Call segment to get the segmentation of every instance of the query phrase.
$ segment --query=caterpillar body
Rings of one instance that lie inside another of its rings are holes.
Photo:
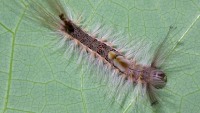
[[[161,89],[165,87],[167,82],[167,77],[165,73],[160,67],[164,61],[166,57],[161,54],[162,50],[164,49],[163,45],[166,41],[171,31],[173,31],[175,27],[170,27],[168,33],[166,37],[156,50],[151,60],[150,64],[142,64],[136,60],[142,55],[137,55],[145,51],[140,50],[144,44],[135,44],[136,47],[130,48],[132,50],[124,54],[121,49],[114,47],[112,43],[105,39],[110,36],[109,33],[106,33],[102,36],[98,36],[100,29],[100,25],[95,28],[93,33],[89,33],[76,22],[72,18],[71,13],[63,6],[64,2],[57,0],[48,0],[47,2],[51,9],[52,10],[45,9],[41,4],[36,2],[32,0],[28,0],[29,5],[30,9],[29,8],[26,14],[28,18],[31,14],[34,17],[29,19],[38,22],[45,27],[57,33],[61,37],[63,42],[69,41],[75,45],[79,49],[81,53],[88,55],[87,59],[92,63],[97,62],[104,67],[101,71],[109,70],[112,74],[109,76],[119,77],[120,81],[124,83],[129,85],[130,88],[133,88],[139,86],[142,88],[142,94],[147,95],[150,101],[150,105],[154,105],[158,103],[158,99],[155,92],[157,89]],[[91,61],[91,59],[95,59]],[[82,57],[82,55],[79,56]]]

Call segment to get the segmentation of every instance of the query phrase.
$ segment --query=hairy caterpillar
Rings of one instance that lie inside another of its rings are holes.
[[[168,37],[167,35],[165,39],[156,51],[152,59],[151,63],[146,65],[140,64],[137,60],[138,57],[141,57],[143,46],[147,46],[142,42],[137,44],[135,43],[136,47],[128,48],[132,50],[126,54],[122,52],[120,48],[116,48],[111,44],[113,43],[106,40],[105,39],[110,37],[109,33],[103,33],[105,35],[98,37],[100,27],[96,27],[93,33],[89,33],[82,28],[74,21],[69,13],[65,9],[62,2],[51,0],[47,2],[52,10],[52,12],[45,8],[39,3],[32,1],[28,1],[30,4],[30,9],[27,13],[27,15],[32,15],[34,21],[36,21],[55,32],[63,38],[62,42],[70,41],[70,43],[74,43],[74,45],[80,49],[80,54],[84,54],[88,55],[88,58],[91,63],[98,62],[98,65],[102,65],[103,69],[100,70],[106,70],[111,71],[111,76],[119,77],[121,81],[126,82],[132,87],[141,86],[142,90],[143,90],[142,94],[147,94],[149,98],[152,105],[158,103],[158,101],[155,94],[155,90],[162,88],[166,85],[167,77],[163,71],[159,69],[160,66],[165,59],[165,57],[160,53],[163,49],[163,45]],[[168,34],[174,29],[171,26]],[[143,47],[147,50],[149,48]],[[81,58],[84,55],[80,55]],[[117,37],[112,37],[115,38]]]

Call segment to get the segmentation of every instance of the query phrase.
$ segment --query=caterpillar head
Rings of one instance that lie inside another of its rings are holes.
[[[150,82],[152,85],[153,86],[157,89],[161,89],[161,88],[165,87],[165,86],[167,82],[167,77],[163,71],[156,69],[155,69],[151,71],[150,76]]]

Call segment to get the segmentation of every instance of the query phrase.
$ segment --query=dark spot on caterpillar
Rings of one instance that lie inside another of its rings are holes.
[[[64,14],[60,14],[59,16],[62,21],[66,21],[65,20]]]
[[[103,43],[102,43],[98,45],[97,49],[97,53],[101,55],[101,56],[105,56],[105,52],[107,45]]]
[[[59,15],[59,18],[64,22],[64,26],[63,26],[66,32],[70,34],[70,33],[74,32],[74,28],[71,22],[66,19],[63,13]]]

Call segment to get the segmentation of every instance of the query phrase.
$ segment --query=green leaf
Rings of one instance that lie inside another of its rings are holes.
[[[15,4],[14,0],[1,0],[0,9],[0,112],[7,113],[43,112],[52,113],[57,112],[62,113],[66,112],[73,113],[86,113],[101,112],[106,113],[110,112],[115,113],[120,113],[125,112],[125,108],[120,107],[121,104],[116,101],[109,98],[104,98],[102,90],[106,89],[106,84],[100,85],[98,81],[91,77],[83,65],[81,70],[76,62],[78,55],[74,58],[69,60],[61,52],[53,52],[50,43],[55,37],[47,31],[31,22],[25,20],[24,15],[25,8],[18,8],[19,4]],[[200,34],[200,2],[197,0],[186,1],[178,0],[174,1],[164,0],[133,0],[128,0],[124,1],[120,0],[66,0],[66,2],[72,10],[78,13],[84,12],[84,18],[90,20],[95,20],[113,28],[118,31],[124,31],[128,36],[127,41],[137,38],[144,38],[148,41],[152,40],[156,44],[164,38],[170,25],[176,26],[177,30],[174,35],[173,40],[180,43],[174,49],[165,66],[168,79],[167,86],[159,92],[159,97],[163,103],[158,107],[152,108],[148,105],[143,109],[136,112],[143,111],[147,113],[154,112],[177,113],[196,113],[199,111],[200,95],[199,75],[200,61],[200,42],[199,38]],[[136,108],[132,105],[126,112],[131,113]],[[22,1],[16,1],[22,4]],[[111,100],[113,103],[111,106]]]

